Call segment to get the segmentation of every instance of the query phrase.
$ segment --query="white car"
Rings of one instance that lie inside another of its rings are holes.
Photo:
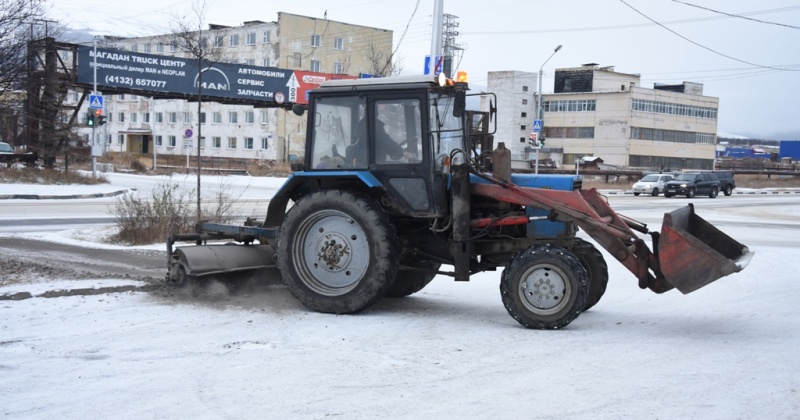
[[[652,195],[653,196],[658,196],[664,189],[666,182],[673,180],[675,176],[668,174],[649,174],[644,177],[633,185],[632,190],[634,195],[638,196],[643,193]]]

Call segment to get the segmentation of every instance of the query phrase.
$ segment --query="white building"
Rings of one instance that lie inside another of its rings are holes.
[[[536,88],[538,81],[538,74],[518,71],[497,71],[488,73],[488,79],[487,90],[497,95],[497,129],[495,135],[495,143],[504,142],[507,149],[511,150],[512,166],[516,168],[530,168],[530,159],[534,158],[530,151],[530,133],[532,129],[533,120],[536,119]],[[488,104],[485,103],[481,105],[484,110],[488,109]]]
[[[149,153],[182,155],[190,151],[186,146],[197,147],[198,120],[202,123],[199,143],[202,157],[262,159],[283,161],[303,157],[305,141],[305,119],[280,108],[256,108],[251,105],[227,105],[204,100],[200,114],[197,103],[179,99],[153,99],[149,97],[129,94],[104,94],[104,113],[107,117],[107,125],[95,128],[106,150],[136,153]],[[358,75],[362,73],[375,73],[379,57],[390,59],[392,48],[392,31],[279,12],[277,22],[250,21],[236,27],[210,25],[203,33],[215,50],[214,61],[320,73]],[[171,56],[192,59],[191,55],[182,51],[167,34],[135,38],[108,37],[102,47],[120,49],[133,52]],[[74,93],[67,97],[66,105],[77,103],[78,95]],[[91,134],[91,128],[82,128],[81,132],[87,140]],[[88,104],[84,104],[81,115],[84,122]]]
[[[719,98],[704,96],[702,84],[685,82],[678,85],[656,85],[652,88],[641,87],[639,75],[614,72],[613,67],[600,67],[595,64],[588,64],[580,67],[556,69],[554,93],[543,95],[543,114],[545,146],[540,152],[540,159],[551,159],[557,166],[572,167],[582,157],[599,157],[608,165],[630,167],[669,169],[713,169]],[[521,117],[535,114],[533,108],[523,108],[535,100],[535,93],[521,90],[532,84],[516,84],[503,82],[510,79],[505,71],[500,74],[489,73],[489,86],[494,78],[500,80],[497,86],[508,86],[508,89],[495,89],[499,104],[510,102],[508,109],[498,106],[498,130],[494,140],[518,145],[514,160],[522,156],[527,160],[534,159],[534,153],[520,154],[519,146],[526,144],[532,119]],[[526,73],[532,82],[536,74]],[[516,161],[516,167],[529,162]],[[501,95],[512,98],[500,100]],[[518,141],[503,140],[514,138]]]

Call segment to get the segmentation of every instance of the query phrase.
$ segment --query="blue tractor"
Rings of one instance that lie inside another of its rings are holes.
[[[264,220],[239,226],[200,222],[195,233],[173,234],[168,241],[168,282],[180,284],[194,277],[276,266],[292,295],[313,311],[341,314],[360,312],[384,297],[406,297],[421,290],[437,275],[451,276],[457,281],[468,281],[473,273],[502,269],[500,284],[501,298],[510,315],[527,328],[556,329],[564,327],[601,299],[609,279],[605,258],[592,243],[575,236],[581,228],[637,277],[640,286],[661,293],[676,287],[685,294],[745,267],[753,253],[695,214],[691,205],[667,214],[661,232],[649,232],[645,225],[615,213],[595,190],[583,190],[580,175],[545,175],[512,173],[509,152],[499,143],[495,150],[489,121],[494,121],[496,100],[487,93],[488,112],[467,112],[468,83],[443,77],[418,76],[414,77],[329,81],[310,92],[308,107],[294,106],[295,114],[308,113],[304,169],[293,173],[272,199]],[[653,253],[634,230],[652,236]],[[207,241],[232,239],[240,245],[210,245]],[[196,241],[196,246],[173,247],[176,241]]]

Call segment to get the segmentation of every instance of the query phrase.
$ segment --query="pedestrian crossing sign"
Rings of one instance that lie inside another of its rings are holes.
[[[103,109],[103,96],[101,95],[90,95],[89,102],[89,108],[94,109]]]

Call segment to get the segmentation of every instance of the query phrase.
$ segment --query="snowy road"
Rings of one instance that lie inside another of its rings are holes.
[[[684,199],[609,197],[614,208],[657,229],[662,214],[693,201],[699,214],[756,251],[749,268],[686,296],[674,291],[659,296],[639,289],[633,276],[606,254],[611,281],[601,302],[562,331],[526,330],[509,317],[499,298],[498,273],[483,273],[462,284],[441,276],[409,299],[385,299],[361,315],[337,316],[308,312],[274,281],[230,295],[216,283],[198,295],[137,292],[0,301],[0,413],[7,418],[252,418],[351,419],[530,418],[791,419],[800,417],[800,309],[797,304],[800,292],[794,260],[799,256],[800,195]],[[32,281],[28,284],[0,287],[0,294],[22,288],[34,293],[79,284],[90,286],[99,280]]]

